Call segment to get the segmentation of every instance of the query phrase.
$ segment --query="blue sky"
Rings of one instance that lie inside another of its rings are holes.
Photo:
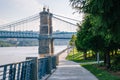
[[[40,12],[41,11],[42,11],[43,6],[45,6],[49,7],[50,11],[51,12],[55,14],[62,15],[64,16],[73,18],[81,20],[81,16],[83,16],[77,13],[73,14],[73,12],[75,12],[74,8],[73,10],[70,4],[69,0],[0,0],[0,25],[3,24],[15,21],[16,20],[17,20],[33,15]]]

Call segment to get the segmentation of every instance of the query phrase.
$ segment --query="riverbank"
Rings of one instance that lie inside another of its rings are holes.
[[[6,42],[2,41],[1,41],[0,42],[0,47],[11,47],[16,45]]]

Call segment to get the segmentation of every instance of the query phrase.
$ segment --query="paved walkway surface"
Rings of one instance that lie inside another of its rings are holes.
[[[67,55],[66,51],[65,53],[62,53],[59,58],[60,60],[59,66],[58,64],[56,71],[46,80],[98,80],[96,77],[84,68],[82,67],[77,63],[70,61],[65,60],[65,58]]]

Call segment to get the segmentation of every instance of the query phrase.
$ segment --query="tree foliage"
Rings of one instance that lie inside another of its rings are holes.
[[[83,22],[80,28],[77,33],[77,35],[76,46],[78,50],[92,50],[96,52],[102,51],[103,52],[108,55],[105,56],[108,60],[107,64],[109,64],[108,66],[110,66],[110,61],[108,58],[110,58],[108,53],[110,53],[110,51],[117,50],[120,48],[120,9],[120,0],[88,0],[70,0],[72,7],[76,9],[79,12],[83,12],[85,14]]]
[[[72,37],[69,43],[71,46],[74,46],[76,38],[75,34],[74,36],[73,34]]]

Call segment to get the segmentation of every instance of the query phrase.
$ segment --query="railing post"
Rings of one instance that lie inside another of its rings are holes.
[[[12,72],[12,68],[13,64],[10,64],[9,73],[9,80],[10,80],[14,79],[11,77],[13,77]]]
[[[56,55],[56,65],[60,64],[59,63],[59,55]]]
[[[25,78],[25,63],[23,61],[22,66],[22,68],[21,71],[22,69],[21,74],[21,78],[19,79],[24,80]]]
[[[17,80],[19,80],[20,77],[20,73],[21,63],[19,63],[18,66],[17,76]]]
[[[2,80],[6,80],[6,76],[7,70],[7,66],[4,66],[3,78]]]
[[[33,78],[30,80],[38,80],[38,58],[36,57],[28,57],[25,59],[32,59],[33,60],[32,67],[32,74],[31,78]]]
[[[56,69],[56,56],[52,56],[52,69]]]
[[[16,64],[14,64],[13,71],[13,80],[15,80],[15,79],[16,75],[15,77],[16,73]]]
[[[51,74],[52,64],[51,56],[46,57],[48,58],[48,65],[46,66],[48,66],[47,70],[47,74]]]

